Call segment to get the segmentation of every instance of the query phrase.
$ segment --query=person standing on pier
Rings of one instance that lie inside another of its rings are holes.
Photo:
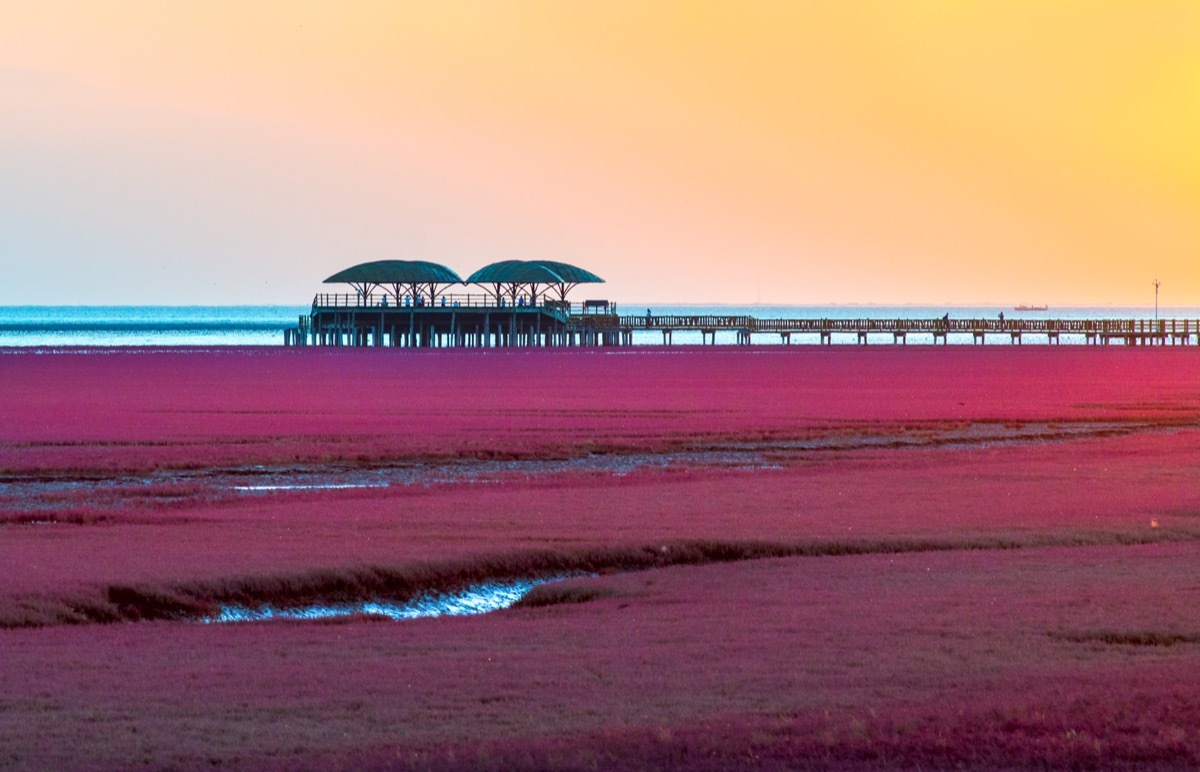
[[[652,313],[650,308],[647,308],[646,313],[646,327],[651,327]]]

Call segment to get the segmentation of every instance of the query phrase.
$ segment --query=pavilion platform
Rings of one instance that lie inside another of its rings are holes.
[[[594,301],[571,312],[570,303],[550,300],[528,304],[476,295],[443,295],[431,302],[402,301],[399,306],[387,296],[323,295],[316,296],[310,314],[300,317],[297,328],[285,331],[285,344],[293,346],[353,346],[358,347],[453,348],[604,346],[632,343],[632,329],[623,329],[607,301]]]

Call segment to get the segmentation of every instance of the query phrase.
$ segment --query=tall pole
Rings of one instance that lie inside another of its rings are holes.
[[[1159,293],[1160,281],[1155,279],[1154,283],[1155,291],[1155,320],[1157,323],[1158,317],[1158,297]]]

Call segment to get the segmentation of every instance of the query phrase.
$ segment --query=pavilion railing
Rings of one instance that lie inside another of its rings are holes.
[[[317,309],[390,309],[452,308],[476,308],[531,309],[538,308],[570,312],[572,303],[540,298],[536,304],[527,297],[518,297],[515,304],[511,298],[503,297],[498,300],[492,296],[479,294],[444,293],[432,301],[427,297],[413,297],[402,294],[399,300],[389,293],[371,293],[365,296],[352,293],[319,293],[313,298],[312,308]]]

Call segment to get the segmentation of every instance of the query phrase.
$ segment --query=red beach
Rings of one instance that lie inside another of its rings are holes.
[[[1200,673],[1200,588],[1192,576],[1200,551],[1200,351],[1189,347],[852,347],[848,346],[428,351],[272,349],[0,351],[0,717],[0,767],[103,767],[658,768],[952,766],[1174,767],[1200,764],[1200,717],[1189,685]],[[505,611],[395,622],[367,614],[317,621],[203,623],[226,605],[287,607],[377,599],[406,599],[492,581],[570,574]]]

